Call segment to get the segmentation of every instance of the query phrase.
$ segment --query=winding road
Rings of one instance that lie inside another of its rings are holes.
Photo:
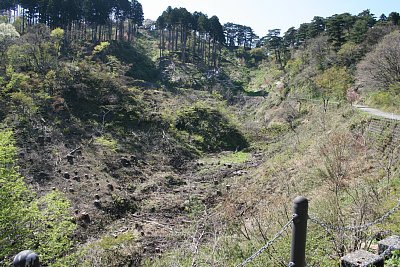
[[[380,110],[373,108],[361,105],[353,105],[353,106],[362,111],[370,114],[376,116],[394,120],[400,121],[400,115],[399,115],[392,113],[384,112]]]

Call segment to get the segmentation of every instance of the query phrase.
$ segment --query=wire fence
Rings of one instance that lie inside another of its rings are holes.
[[[280,238],[283,234],[291,225],[295,217],[294,215],[293,218],[286,223],[279,232],[276,233],[274,237],[270,240],[262,247],[239,265],[236,265],[236,267],[242,267],[246,265],[251,262],[272,245],[276,240]]]
[[[313,216],[308,216],[308,220],[315,224],[320,226],[328,231],[332,230],[342,232],[355,232],[364,231],[375,225],[380,224],[387,220],[393,214],[400,210],[400,200],[398,200],[397,205],[385,213],[380,217],[371,222],[360,225],[354,226],[340,226],[334,225],[321,221]],[[277,241],[292,224],[295,219],[297,215],[295,213],[291,219],[275,234],[273,238],[268,241],[267,243],[239,265],[236,265],[236,267],[242,267],[246,265],[251,262],[260,255]],[[384,257],[389,256],[394,248],[390,247],[384,251],[380,256]],[[360,267],[366,267],[371,266],[372,262],[368,262]]]
[[[382,223],[388,219],[388,217],[389,217],[400,209],[400,201],[399,199],[397,205],[387,212],[380,217],[371,222],[360,225],[352,226],[338,226],[323,222],[316,218],[311,215],[309,216],[309,220],[315,224],[316,224],[322,227],[327,230],[332,230],[340,232],[355,232],[364,231],[371,227]]]

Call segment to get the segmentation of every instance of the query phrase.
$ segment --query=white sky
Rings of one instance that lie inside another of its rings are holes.
[[[314,16],[328,17],[329,16],[346,12],[356,15],[367,9],[378,17],[383,13],[387,15],[393,11],[400,13],[400,0],[314,0],[247,0],[243,1],[235,0],[139,0],[143,7],[144,17],[155,20],[168,6],[177,7],[184,7],[190,12],[198,11],[206,14],[210,17],[214,15],[218,16],[221,23],[231,22],[252,27],[255,32],[261,37],[266,35],[269,29],[281,29],[282,33],[292,26],[298,28],[301,23],[310,22]]]

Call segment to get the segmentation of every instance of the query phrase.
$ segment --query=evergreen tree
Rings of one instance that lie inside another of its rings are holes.
[[[392,22],[393,25],[399,25],[400,21],[400,14],[397,12],[391,12],[388,17],[388,21]]]
[[[317,16],[315,16],[312,21],[309,25],[308,30],[308,36],[309,38],[313,38],[317,36],[325,31],[325,19],[321,17]]]
[[[295,47],[296,43],[296,39],[297,31],[294,27],[290,27],[284,34],[283,39],[285,47],[291,48]]]

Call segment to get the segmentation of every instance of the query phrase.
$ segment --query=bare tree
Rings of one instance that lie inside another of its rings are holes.
[[[400,46],[398,45],[400,42],[400,31],[395,31],[383,37],[383,39],[372,52],[368,53],[364,60],[358,64],[356,77],[357,83],[365,90],[388,90],[390,86],[400,82]]]

